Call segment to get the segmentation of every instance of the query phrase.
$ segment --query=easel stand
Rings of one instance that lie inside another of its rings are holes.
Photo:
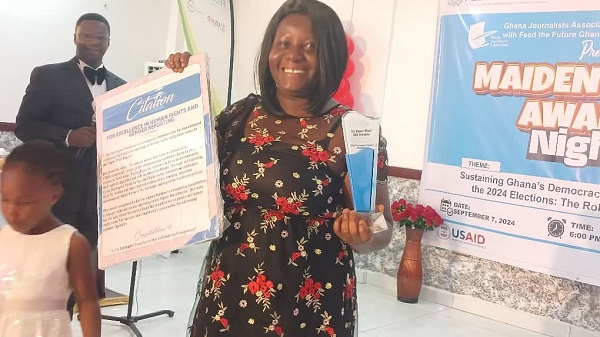
[[[123,316],[119,317],[106,315],[101,315],[102,319],[119,322],[129,327],[137,337],[142,337],[142,335],[135,325],[135,323],[141,320],[162,315],[167,315],[173,318],[174,312],[170,310],[162,310],[138,316],[131,316],[132,311],[133,303],[134,290],[137,270],[137,261],[134,261],[132,265],[132,270],[130,283],[129,298],[127,312],[127,316]]]

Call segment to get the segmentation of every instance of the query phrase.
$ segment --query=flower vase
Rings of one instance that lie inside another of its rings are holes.
[[[421,288],[423,276],[422,267],[422,262],[421,241],[424,231],[421,229],[413,229],[409,227],[405,227],[406,231],[406,242],[397,273],[397,300],[407,303],[417,303]]]

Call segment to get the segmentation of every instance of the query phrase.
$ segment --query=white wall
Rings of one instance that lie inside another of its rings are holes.
[[[347,31],[355,41],[356,50],[352,57],[357,69],[351,81],[357,109],[371,115],[382,115],[384,134],[388,140],[390,165],[418,169],[422,169],[433,63],[437,13],[437,0],[406,1],[390,0],[323,0],[338,13]],[[142,76],[144,61],[163,59],[170,53],[184,48],[183,35],[177,15],[176,0],[63,0],[59,6],[57,1],[41,0],[2,0],[3,19],[0,23],[0,38],[4,46],[0,59],[4,65],[4,74],[0,78],[0,121],[13,122],[32,69],[37,65],[65,61],[74,56],[73,33],[76,19],[85,12],[97,12],[106,16],[111,25],[111,44],[104,60],[107,68],[129,81]],[[232,100],[239,99],[254,91],[254,62],[267,22],[284,0],[233,0],[236,18],[234,80]]]
[[[390,63],[385,81],[385,95],[383,112],[383,132],[387,139],[390,165],[422,170],[423,165],[431,91],[437,26],[438,0],[403,1],[399,0],[394,16],[393,36],[390,46]]]
[[[357,102],[355,109],[370,115],[382,115],[384,136],[388,139],[390,165],[418,169],[422,168],[433,66],[438,0],[426,0],[408,2],[395,0],[323,0],[338,13],[347,31],[355,42],[356,50],[352,57],[358,67],[351,81],[354,97]],[[268,20],[284,0],[256,0],[250,1],[234,0],[236,40],[232,101],[241,98],[255,90],[253,74],[255,58]]]
[[[0,121],[13,123],[33,67],[40,65],[65,61],[76,55],[73,37],[76,20],[85,12],[96,12],[106,16],[111,26],[111,43],[104,59],[106,67],[126,80],[132,80],[142,76],[144,61],[152,61],[165,58],[172,0],[51,0],[3,0],[0,2],[2,17],[0,24],[0,40],[3,46],[0,56],[3,72],[0,78]]]

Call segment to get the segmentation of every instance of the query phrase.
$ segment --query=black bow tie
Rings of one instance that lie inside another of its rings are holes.
[[[93,86],[95,84],[101,85],[104,81],[106,77],[106,68],[102,67],[95,70],[88,66],[84,66],[84,73],[86,77],[90,82]]]

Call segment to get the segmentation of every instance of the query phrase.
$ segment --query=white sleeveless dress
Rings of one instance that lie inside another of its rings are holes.
[[[71,238],[76,229],[69,225],[63,225],[43,234],[37,235],[25,235],[17,232],[9,225],[5,225],[0,230],[0,336],[21,337],[71,337],[70,317],[66,310],[67,300],[71,292],[67,267],[67,261]]]

